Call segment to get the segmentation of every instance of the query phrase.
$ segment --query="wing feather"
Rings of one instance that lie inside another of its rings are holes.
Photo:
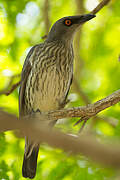
[[[37,45],[33,47],[32,47],[27,56],[24,63],[21,76],[21,84],[19,92],[19,115],[21,116],[25,115],[24,108],[25,103],[24,101],[24,97],[26,85],[27,80],[32,68],[30,61],[30,58],[34,51]]]

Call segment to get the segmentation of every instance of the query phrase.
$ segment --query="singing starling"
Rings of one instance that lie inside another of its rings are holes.
[[[21,80],[21,84],[19,96],[19,107],[20,117],[23,116],[28,115],[39,110],[40,113],[44,112],[61,109],[66,103],[66,99],[72,82],[73,72],[73,61],[74,57],[73,48],[73,38],[75,33],[83,23],[95,17],[95,15],[89,14],[84,15],[64,17],[58,20],[52,27],[44,43],[36,45],[32,47],[26,58],[22,71]],[[22,170],[23,177],[34,178],[36,173],[38,150],[39,152],[39,146],[36,142],[32,142],[31,140],[26,137],[25,142],[25,150],[23,163]]]

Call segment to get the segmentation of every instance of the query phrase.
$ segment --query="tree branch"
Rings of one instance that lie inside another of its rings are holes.
[[[19,81],[15,84],[13,84],[13,85],[10,90],[9,90],[3,93],[8,96],[9,95],[20,85],[21,81]]]
[[[13,84],[13,82],[15,78],[19,78],[20,76],[20,74],[16,74],[18,75],[14,75],[10,77],[8,85],[2,90],[0,91],[0,95],[4,95],[2,94],[8,95],[12,93],[20,84],[20,81],[16,82],[18,83]]]
[[[104,0],[102,1],[98,4],[96,8],[94,8],[91,12],[91,14],[96,14],[98,12],[112,0]]]
[[[116,168],[120,167],[120,146],[118,145],[112,144],[108,145],[104,145],[98,142],[94,137],[90,136],[77,136],[63,133],[58,130],[52,129],[51,129],[46,125],[41,124],[41,122],[38,118],[29,116],[29,123],[24,119],[18,120],[15,116],[2,111],[0,111],[0,132],[7,130],[11,130],[18,129],[24,134],[26,135],[33,140],[41,143],[44,142],[48,143],[51,146],[58,148],[62,148],[63,150],[67,152],[71,152],[76,155],[78,154],[82,154],[86,156],[95,161],[107,166]]]
[[[44,3],[43,12],[43,16],[45,27],[45,33],[48,34],[50,26],[49,13],[49,0],[45,0]]]
[[[69,117],[82,117],[84,120],[84,118],[88,118],[88,119],[94,116],[105,109],[118,103],[119,101],[120,103],[120,90],[119,90],[117,91],[116,91],[110,95],[105,98],[98,101],[93,104],[90,104],[86,106],[77,107],[66,109],[59,110],[50,112],[48,112],[47,116],[51,119],[55,120],[58,119]]]

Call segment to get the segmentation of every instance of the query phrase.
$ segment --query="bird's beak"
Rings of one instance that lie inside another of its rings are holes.
[[[78,23],[80,24],[90,20],[95,17],[96,17],[96,15],[90,14],[84,14],[86,15],[81,15],[79,18]]]

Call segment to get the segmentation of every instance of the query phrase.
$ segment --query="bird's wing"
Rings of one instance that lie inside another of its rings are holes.
[[[68,96],[68,94],[70,90],[71,84],[72,86],[73,78],[73,73],[72,73],[70,82],[69,87],[66,93],[65,100],[65,102]]]
[[[30,59],[35,50],[38,45],[37,45],[33,47],[32,47],[27,56],[24,63],[21,76],[21,84],[19,92],[19,115],[22,116],[24,115],[24,103],[25,105],[24,101],[24,97],[26,85],[27,80],[29,75],[31,71],[32,65],[31,67]]]

